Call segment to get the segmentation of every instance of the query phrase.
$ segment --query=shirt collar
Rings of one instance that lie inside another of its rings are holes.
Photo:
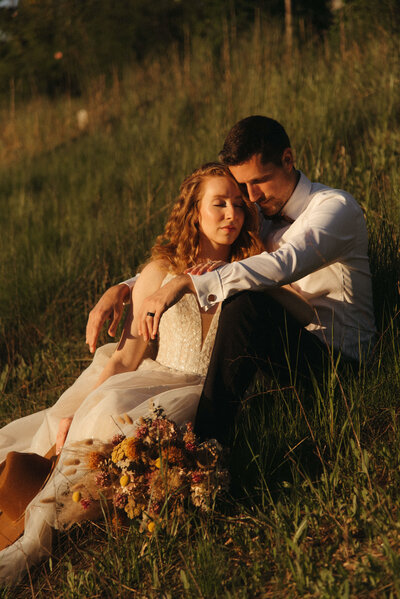
[[[301,171],[297,171],[301,174],[299,180],[291,196],[283,208],[282,213],[284,215],[295,221],[307,206],[311,198],[311,191],[312,183]]]

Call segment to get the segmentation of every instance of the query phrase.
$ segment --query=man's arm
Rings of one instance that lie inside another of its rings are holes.
[[[358,207],[349,203],[340,195],[313,209],[306,218],[295,222],[285,234],[283,244],[275,251],[270,253],[264,252],[241,261],[228,264],[214,271],[198,276],[190,275],[201,306],[207,308],[243,290],[272,289],[298,280],[345,257],[354,245],[357,228],[365,226],[362,214]]]
[[[112,319],[111,325],[109,326],[108,333],[110,336],[114,337],[116,333],[117,327],[122,317],[124,305],[129,302],[130,294],[138,279],[139,273],[136,276],[109,288],[101,297],[89,314],[86,330],[86,341],[92,354],[95,351],[99,334],[106,320]]]
[[[89,314],[86,330],[86,342],[89,346],[90,353],[94,353],[96,347],[99,334],[106,320],[112,320],[108,330],[108,334],[113,337],[115,336],[117,327],[121,319],[123,312],[125,302],[129,301],[130,293],[130,287],[126,284],[119,284],[111,287],[104,293]]]
[[[119,373],[136,370],[143,357],[147,344],[148,339],[144,339],[138,332],[138,319],[137,314],[144,300],[151,294],[157,291],[161,286],[167,272],[167,267],[163,261],[157,260],[148,264],[144,269],[137,284],[135,286],[132,293],[132,303],[128,317],[126,321],[121,339],[116,350],[108,362],[97,382],[96,387],[103,383],[109,377]],[[148,316],[147,320],[152,320]]]

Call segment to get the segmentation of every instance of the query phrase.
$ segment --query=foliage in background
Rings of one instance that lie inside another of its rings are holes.
[[[175,44],[181,53],[187,52],[190,36],[205,40],[215,58],[219,57],[223,49],[224,31],[231,26],[238,34],[251,33],[255,19],[261,16],[270,22],[284,15],[286,3],[282,0],[162,0],[151,2],[146,0],[20,0],[16,5],[0,7],[0,98],[10,89],[20,97],[35,93],[46,93],[52,95],[68,92],[73,95],[83,94],[93,76],[105,75],[107,81],[121,75],[123,68],[138,60],[159,55],[171,44]],[[331,0],[292,0],[292,17],[296,26],[310,35],[322,37],[341,19],[345,19],[348,25],[357,21],[357,27],[369,32],[375,18],[387,30],[398,33],[400,20],[396,0],[384,0],[378,4],[369,0],[347,0],[342,11],[333,11]]]
[[[52,100],[36,93],[23,102],[16,86],[0,109],[0,361],[1,418],[4,422],[52,404],[89,361],[83,342],[86,313],[107,285],[133,273],[146,258],[148,249],[162,226],[182,178],[200,163],[215,158],[227,131],[235,121],[250,114],[267,114],[284,123],[297,153],[297,165],[312,179],[351,191],[365,210],[370,234],[370,254],[380,339],[370,363],[358,374],[342,372],[333,362],[325,380],[303,389],[295,380],[281,390],[271,381],[257,384],[245,404],[231,456],[232,500],[204,519],[194,513],[170,536],[157,529],[150,539],[133,527],[128,532],[111,530],[108,520],[56,538],[55,556],[35,572],[34,583],[3,591],[2,597],[88,596],[137,597],[328,597],[400,597],[398,577],[400,544],[399,477],[400,356],[397,312],[399,308],[400,128],[399,38],[393,35],[395,20],[387,26],[371,5],[372,20],[362,19],[357,30],[359,2],[347,3],[342,27],[333,25],[325,37],[315,37],[313,29],[298,25],[290,54],[282,43],[282,24],[260,14],[252,27],[240,34],[230,21],[220,27],[220,51],[216,56],[212,41],[187,32],[183,50],[174,44],[162,54],[136,60],[111,77],[94,71],[79,97],[68,94]]]

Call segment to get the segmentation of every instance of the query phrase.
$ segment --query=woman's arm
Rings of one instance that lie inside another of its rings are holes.
[[[138,335],[135,315],[146,297],[159,289],[168,271],[168,265],[161,260],[157,260],[149,263],[143,270],[138,281],[132,291],[132,299],[129,313],[128,313],[121,338],[117,348],[107,363],[94,388],[96,389],[113,374],[135,370],[139,365],[142,359],[148,343],[142,337]],[[70,428],[73,417],[60,419],[56,440],[56,453],[59,454],[64,445]]]
[[[96,385],[95,389],[111,376],[123,372],[136,370],[142,359],[148,343],[138,334],[137,321],[136,316],[145,298],[159,289],[167,273],[167,265],[164,261],[158,260],[148,264],[143,270],[140,277],[132,290],[132,295],[131,308],[128,314],[121,339],[117,348],[104,369]]]
[[[116,350],[109,360],[106,366],[100,376],[94,388],[95,389],[111,376],[118,373],[135,370],[138,366],[143,357],[148,342],[143,340],[143,337],[138,335],[136,321],[134,317],[146,297],[159,289],[168,270],[168,265],[164,262],[160,260],[150,263],[144,268],[138,281],[132,291],[132,298],[130,310],[127,317],[119,344]],[[73,416],[61,419],[56,439],[56,453],[59,454],[64,445],[70,428]]]
[[[300,322],[301,326],[307,326],[313,319],[315,315],[314,309],[312,307],[309,302],[289,285],[280,287],[267,289],[268,294],[282,304],[285,309]]]

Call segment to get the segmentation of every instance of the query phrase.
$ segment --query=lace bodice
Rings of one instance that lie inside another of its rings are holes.
[[[205,375],[208,368],[218,323],[220,308],[216,311],[213,317],[206,337],[202,346],[202,322],[200,309],[196,297],[192,294],[185,294],[180,301],[165,312],[160,320],[159,331],[159,347],[156,360],[167,367],[188,373]],[[163,285],[174,277],[169,273],[163,281]]]

